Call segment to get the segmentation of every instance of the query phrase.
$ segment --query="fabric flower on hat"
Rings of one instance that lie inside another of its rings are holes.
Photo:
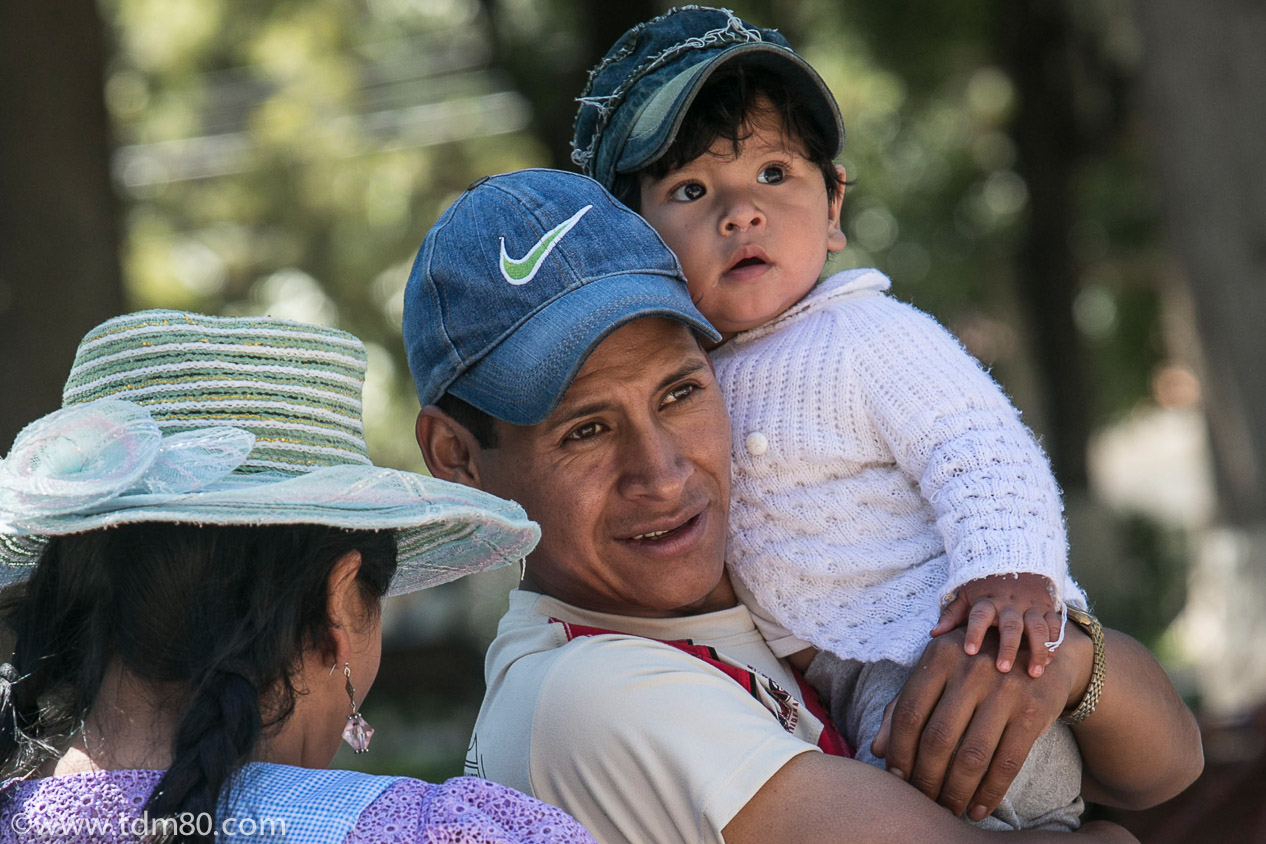
[[[246,431],[225,427],[179,433],[165,438],[147,409],[130,401],[103,399],[53,412],[25,428],[16,438],[9,456],[0,462],[0,519],[21,529],[24,519],[91,511],[125,494],[184,494],[218,481],[241,464],[254,446],[255,436]]]

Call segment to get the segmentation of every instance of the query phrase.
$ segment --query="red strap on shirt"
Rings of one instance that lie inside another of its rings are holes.
[[[763,687],[776,702],[781,711],[773,713],[785,730],[794,731],[791,696],[771,679],[748,667],[744,667],[720,654],[710,646],[697,644],[692,640],[662,640],[639,636],[677,649],[707,663],[731,678],[755,698],[760,699],[759,688]],[[834,725],[821,703],[816,692],[794,667],[788,666],[799,687],[801,705],[823,725],[816,745],[828,755],[852,758],[854,752]],[[548,622],[562,624],[568,642],[578,637],[611,634],[629,636],[636,635],[619,631],[575,624],[556,618],[550,618]]]
[[[799,687],[802,703],[808,711],[820,720],[824,727],[817,745],[828,755],[840,756],[846,758],[854,758],[854,751],[835,726],[831,718],[822,704],[817,692],[798,670],[791,666],[788,666]]]

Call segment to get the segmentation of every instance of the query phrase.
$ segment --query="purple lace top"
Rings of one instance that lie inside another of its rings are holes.
[[[344,844],[569,844],[595,844],[583,826],[559,809],[501,785],[474,778],[461,777],[436,785],[413,779],[401,779],[386,789],[363,811]],[[0,796],[0,844],[42,841],[88,841],[116,844],[142,840],[127,827],[127,819],[140,818],[145,803],[164,772],[127,770],[95,772],[12,783]]]

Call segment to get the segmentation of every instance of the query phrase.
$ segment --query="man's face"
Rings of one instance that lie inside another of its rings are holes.
[[[733,594],[723,572],[730,487],[730,423],[710,362],[687,327],[674,321],[647,317],[612,332],[587,359],[555,412],[542,423],[527,427],[497,423],[498,447],[480,451],[475,458],[483,490],[518,501],[542,529],[542,541],[528,559],[525,586],[584,608],[633,616],[666,617],[733,606]]]

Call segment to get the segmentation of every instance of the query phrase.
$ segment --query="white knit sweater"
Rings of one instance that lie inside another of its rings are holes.
[[[1058,600],[1085,601],[1067,570],[1067,547],[1059,492],[1044,454],[999,387],[949,333],[927,315],[884,294],[891,282],[877,270],[856,270],[833,275],[776,320],[738,335],[713,353],[717,375],[732,415],[734,488],[728,563],[762,608],[796,637],[846,658],[913,663],[924,650],[943,601],[967,581],[993,574],[1033,572],[1050,578]]]

